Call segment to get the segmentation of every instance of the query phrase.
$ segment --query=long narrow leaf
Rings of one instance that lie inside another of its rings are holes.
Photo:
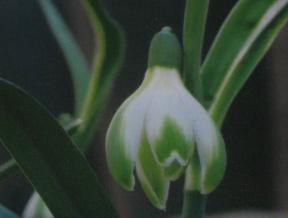
[[[83,123],[78,130],[75,139],[83,150],[87,150],[87,147],[95,131],[100,115],[104,108],[106,102],[107,96],[109,92],[116,74],[121,66],[123,58],[124,48],[123,32],[118,25],[109,15],[102,5],[99,0],[84,0],[84,4],[90,17],[91,22],[95,30],[97,47],[92,72],[92,78],[89,85],[88,95],[85,101],[84,109],[81,116]]]
[[[55,119],[38,102],[23,91],[12,84],[4,80],[0,80],[0,97],[1,101],[0,110],[0,137],[1,141],[9,152],[17,162],[20,168],[31,183],[41,196],[52,213],[57,218],[90,218],[100,217],[107,218],[118,217],[114,208],[104,193],[101,185],[84,157]]]
[[[41,8],[44,14],[48,24],[58,43],[63,53],[65,59],[70,70],[72,77],[74,90],[75,100],[75,115],[79,115],[80,111],[81,111],[88,87],[90,77],[88,65],[81,50],[74,39],[69,29],[55,6],[51,0],[38,0]]]
[[[203,96],[202,89],[202,84],[199,74],[201,62],[203,41],[206,21],[207,14],[209,2],[209,0],[186,0],[185,12],[183,28],[183,37],[184,61],[183,65],[184,69],[184,76],[186,84],[188,88],[198,100],[202,100]]]
[[[204,86],[206,100],[210,103],[210,112],[219,127],[220,126],[231,103],[257,64],[261,59],[268,49],[280,30],[287,21],[288,17],[288,0],[264,0],[258,1],[240,0],[233,9],[223,25],[206,59],[202,69],[202,78]]]
[[[19,217],[8,209],[1,205],[0,206],[0,217],[3,218],[17,218]]]
[[[18,172],[19,170],[18,166],[15,160],[13,159],[11,159],[4,163],[5,164],[0,165],[0,181],[4,180],[5,179],[11,175],[12,175]],[[73,135],[74,130],[80,125],[81,121],[78,119],[74,120],[73,120],[68,123],[64,125],[62,123],[63,128],[70,136]]]

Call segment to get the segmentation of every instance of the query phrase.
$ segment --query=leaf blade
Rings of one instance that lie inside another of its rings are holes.
[[[40,7],[53,34],[56,40],[62,51],[68,67],[71,73],[73,83],[75,99],[75,115],[79,115],[80,111],[81,111],[88,87],[90,76],[89,71],[88,64],[81,50],[75,40],[73,36],[61,15],[51,0],[38,0]]]
[[[0,97],[1,101],[0,114],[0,138],[6,148],[18,163],[20,168],[31,183],[41,196],[55,217],[68,218],[93,217],[97,216],[104,217],[118,217],[116,211],[103,191],[102,187],[86,160],[58,123],[38,102],[23,91],[7,81],[0,79]]]
[[[184,76],[185,82],[187,87],[200,102],[203,98],[202,82],[200,78],[200,69],[201,63],[203,42],[209,3],[209,0],[187,0],[186,2],[184,19],[183,28],[183,48],[184,52],[183,57],[183,66]]]
[[[288,0],[279,0],[275,1],[271,0],[257,1],[241,0],[236,5],[224,23],[209,52],[202,68],[201,78],[202,78],[204,87],[206,100],[208,100],[209,110],[217,125],[220,126],[231,103],[257,64],[266,52],[280,30],[287,21],[288,17]]]
[[[80,146],[83,151],[87,150],[90,141],[94,133],[101,114],[105,106],[106,100],[115,77],[120,68],[123,61],[124,49],[124,38],[122,30],[118,24],[112,19],[99,0],[84,0],[83,3],[86,8],[96,35],[97,53],[94,57],[94,64],[92,68],[92,76],[89,85],[87,96],[81,116],[83,123],[75,134],[75,140]]]

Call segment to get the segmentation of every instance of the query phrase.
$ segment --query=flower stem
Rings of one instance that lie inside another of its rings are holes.
[[[183,68],[184,73],[184,77],[187,87],[198,100],[202,102],[203,98],[202,83],[200,79],[200,69],[202,54],[202,50],[205,28],[207,14],[209,2],[209,0],[186,0],[186,4],[185,11],[183,29],[183,36],[184,58]]]
[[[202,103],[204,102],[203,96],[203,92],[202,83],[200,76],[200,70],[202,54],[202,49],[207,15],[209,3],[209,0],[186,0],[185,13],[184,18],[183,33],[184,60],[183,65],[184,77],[186,85],[189,90],[194,95],[196,99]],[[193,189],[193,187],[185,187],[184,194],[183,206],[181,218],[203,218],[205,213],[206,196],[201,194],[200,192]],[[187,173],[185,180],[185,186],[191,184],[191,185],[195,183],[195,181],[191,181],[192,177]],[[200,161],[194,160],[198,163]]]
[[[184,194],[184,201],[183,205],[182,214],[181,218],[203,218],[205,213],[206,200],[206,196],[197,191],[186,191]]]

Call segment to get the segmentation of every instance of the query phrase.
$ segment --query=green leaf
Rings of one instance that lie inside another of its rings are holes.
[[[59,121],[61,125],[62,125],[64,130],[70,135],[72,135],[81,123],[81,120],[78,119],[74,120],[67,114],[63,114],[59,117]],[[19,169],[17,164],[15,160],[13,159],[11,159],[4,163],[5,164],[0,165],[0,181],[1,181],[5,179],[11,175],[15,174],[15,173],[19,172]],[[65,122],[62,119],[69,119],[69,121]],[[65,123],[62,123],[60,122],[64,122]]]
[[[183,63],[184,77],[187,88],[191,91],[196,98],[201,101],[203,97],[202,85],[199,74],[201,62],[202,50],[204,34],[207,14],[209,2],[209,0],[186,0],[185,13],[184,17],[183,32],[183,42],[184,54]]]
[[[57,218],[73,218],[118,217],[114,208],[105,194],[102,187],[93,171],[84,157],[65,132],[65,131],[45,108],[39,104],[36,100],[12,84],[4,80],[0,80],[0,97],[1,101],[0,114],[0,138],[2,142],[11,155],[17,162],[20,168],[27,178],[42,197],[52,214]]]
[[[221,28],[209,52],[202,69],[202,77],[205,94],[205,98],[208,102],[210,113],[218,126],[220,126],[231,103],[257,64],[266,52],[281,29],[288,19],[288,0],[264,0],[258,1],[240,0],[235,6]]]
[[[80,145],[81,149],[86,150],[97,126],[97,123],[104,108],[108,94],[115,77],[121,66],[123,58],[124,48],[123,32],[118,25],[109,15],[105,10],[99,0],[83,0],[92,24],[95,30],[97,48],[92,71],[92,77],[90,81],[87,98],[86,97],[84,108],[81,115],[83,122],[75,136],[75,141]]]
[[[63,53],[63,54],[71,73],[73,82],[75,99],[75,115],[79,115],[80,111],[81,111],[88,87],[89,79],[90,81],[90,76],[89,72],[88,65],[81,50],[76,42],[73,37],[68,27],[64,21],[62,17],[55,6],[51,0],[38,0],[40,6],[44,14],[48,24],[58,43]]]
[[[0,217],[3,218],[17,218],[19,217],[8,209],[1,205],[0,206]]]

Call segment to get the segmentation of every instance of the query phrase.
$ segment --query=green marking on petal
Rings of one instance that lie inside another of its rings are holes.
[[[207,164],[206,162],[204,168],[203,166],[201,171],[202,176],[201,187],[201,191],[204,195],[205,194],[212,192],[219,184],[223,178],[225,173],[226,165],[226,155],[225,144],[223,139],[220,133],[218,131],[218,142],[214,147],[213,155]]]
[[[183,166],[187,165],[187,163],[192,154],[193,149],[195,145],[190,145],[188,144],[186,139],[181,130],[178,126],[173,120],[168,117],[165,120],[161,129],[160,137],[159,138],[155,140],[155,154],[158,161],[166,167],[172,164],[173,161],[176,161]]]
[[[146,137],[143,136],[142,142],[139,148],[137,161],[136,166],[137,175],[139,179],[141,186],[147,197],[154,206],[160,209],[165,209],[167,199],[168,195],[169,185],[169,181],[166,177],[162,168],[156,161],[153,156],[150,146],[147,141]]]
[[[134,166],[133,161],[131,156],[128,156],[128,152],[127,152],[125,147],[123,130],[122,125],[122,117],[124,106],[121,106],[117,112],[114,116],[108,130],[106,137],[106,156],[109,169],[115,181],[121,186],[125,189],[129,190],[133,190],[135,184],[135,180],[133,174]]]
[[[173,181],[177,180],[182,174],[184,170],[184,167],[177,162],[178,161],[173,161],[171,165],[168,167],[164,168],[164,172],[166,177]]]

